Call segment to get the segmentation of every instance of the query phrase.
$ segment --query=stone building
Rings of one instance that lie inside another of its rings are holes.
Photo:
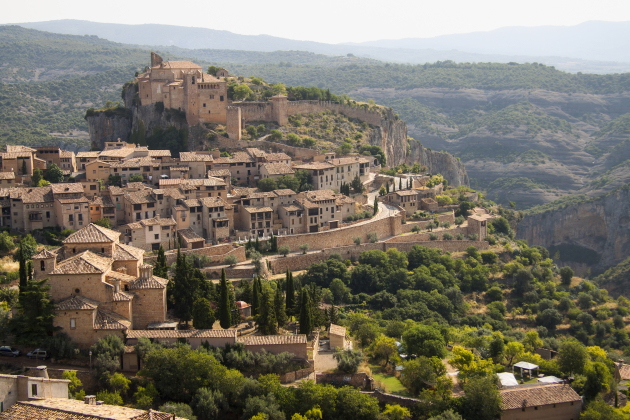
[[[200,66],[189,61],[170,61],[164,62],[160,56],[151,52],[151,65],[147,72],[140,74],[137,78],[139,97],[142,105],[162,103],[165,109],[175,109],[185,112],[188,125],[211,122],[226,123],[227,95],[227,82],[210,75],[204,73]]]
[[[507,387],[499,390],[502,400],[502,405],[501,420],[579,420],[582,404],[582,398],[567,384],[556,384],[551,385],[524,387]]]
[[[49,166],[54,163],[65,172],[70,172],[68,173],[76,172],[76,158],[74,152],[61,150],[58,146],[42,146],[33,148],[36,150],[35,156],[40,159],[46,162],[46,166]]]
[[[306,232],[317,232],[321,230],[325,227],[332,229],[338,228],[343,219],[355,214],[354,207],[354,201],[342,194],[335,193],[331,190],[322,190],[318,191],[309,191],[298,194],[297,200],[306,211],[305,223],[307,224]]]
[[[201,179],[206,178],[208,171],[212,170],[214,158],[211,154],[195,152],[181,152],[179,161],[181,166],[189,167],[189,179]],[[175,178],[175,176],[171,176],[171,178]]]
[[[172,218],[162,218],[158,217],[142,220],[122,226],[121,229],[124,233],[124,240],[126,244],[147,251],[154,251],[159,250],[160,246],[167,250],[173,247],[173,240],[176,236],[177,228],[177,222]]]
[[[387,193],[387,200],[399,206],[404,208],[408,213],[412,213],[418,209],[417,200],[417,190],[398,190],[398,191]]]
[[[260,166],[259,172],[260,174],[260,179],[271,178],[276,180],[281,177],[288,175],[292,176],[296,173],[291,167],[284,163],[265,163]]]
[[[0,188],[10,188],[15,186],[15,173],[11,172],[0,172]]]
[[[68,399],[69,395],[68,388],[70,381],[63,379],[50,379],[48,375],[46,366],[39,366],[34,369],[36,376],[14,375],[0,374],[0,419],[7,418],[17,418],[3,413],[19,402],[48,399]]]
[[[318,162],[314,162],[298,165],[294,165],[292,169],[308,171],[312,178],[312,185],[314,190],[322,190],[334,188],[338,188],[337,181],[335,180],[336,170],[335,166],[327,162]]]
[[[342,350],[346,348],[347,339],[347,335],[346,328],[335,324],[331,324],[328,332],[330,343],[330,349],[332,350],[338,348]]]
[[[150,323],[164,322],[166,315],[166,287],[168,280],[153,276],[152,266],[143,264],[144,250],[120,243],[121,233],[91,224],[65,238],[62,247],[52,250],[44,250],[33,256],[35,279],[49,278],[51,298],[56,302],[56,313],[53,324],[68,335],[81,347],[88,347],[100,338],[110,334],[116,334],[123,337],[126,331],[132,329],[145,329]]]

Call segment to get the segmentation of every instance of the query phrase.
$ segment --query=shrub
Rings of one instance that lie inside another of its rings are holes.
[[[455,225],[459,226],[463,224],[465,220],[464,217],[460,216],[457,216],[455,219]]]
[[[358,368],[365,358],[361,351],[347,350],[343,350],[335,353],[333,357],[337,360],[338,364],[337,367],[341,372],[348,373],[357,373]]]
[[[438,239],[438,235],[433,233],[430,233],[429,235],[429,239],[432,241],[434,241]]]
[[[453,235],[449,233],[444,233],[443,232],[442,237],[444,240],[449,240],[449,241],[453,239]]]
[[[419,232],[421,231],[421,227],[420,229],[419,225],[416,225],[412,227],[411,231],[414,232]]]
[[[113,405],[123,405],[123,400],[121,396],[120,396],[118,392],[110,392],[106,390],[102,390],[96,394],[96,399],[99,401],[103,401],[104,404]]]
[[[441,223],[441,226],[446,229],[448,229],[450,226],[450,222],[446,221],[446,222]]]
[[[355,216],[353,215],[348,215],[346,219],[347,222],[352,222],[356,220]]]
[[[224,263],[229,265],[232,266],[238,263],[238,258],[234,255],[229,255],[224,258]]]
[[[264,133],[266,130],[266,128],[264,124],[261,124],[256,127],[256,130],[259,135],[260,134]]]
[[[271,130],[270,135],[270,139],[273,141],[280,141],[282,138],[282,132],[279,132],[281,131],[273,129],[275,130]]]
[[[190,420],[196,420],[196,416],[194,416],[192,409],[190,406],[184,403],[168,402],[159,407],[159,411],[166,413],[176,414],[176,417],[183,418]]]
[[[247,128],[246,126],[246,132],[253,138],[257,137],[258,133],[256,128],[252,126],[248,126]]]
[[[358,237],[354,237],[353,240],[356,245],[361,245],[362,239],[361,237],[357,236]]]
[[[292,145],[296,146],[300,146],[301,144],[301,138],[295,134],[294,133],[291,133],[287,134],[287,141]]]
[[[302,254],[306,254],[310,247],[309,248],[309,244],[303,244],[299,246],[299,249],[304,253]]]
[[[139,174],[134,174],[129,177],[128,182],[143,182],[144,180],[143,176]]]
[[[367,234],[368,241],[371,243],[374,243],[378,241],[378,234],[375,232],[371,232]]]
[[[281,255],[285,256],[289,254],[290,253],[290,249],[289,246],[283,245],[285,246],[280,246],[278,249],[278,253]]]
[[[456,239],[461,241],[462,240],[463,240],[465,236],[463,235],[465,234],[459,233],[456,235]]]
[[[478,235],[476,234],[472,234],[468,235],[468,238],[472,241],[476,241],[478,239]]]
[[[491,235],[489,236],[488,236],[484,239],[491,245],[496,245],[497,241],[495,237]]]

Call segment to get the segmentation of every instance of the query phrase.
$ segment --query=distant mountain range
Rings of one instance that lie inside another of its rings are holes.
[[[241,35],[230,32],[210,29],[153,24],[132,25],[101,23],[76,20],[57,20],[53,21],[24,23],[18,25],[28,28],[57,33],[77,35],[93,35],[116,42],[141,46],[154,46],[166,51],[168,46],[189,49],[219,49],[269,52],[274,51],[302,51],[335,56],[350,54],[383,61],[421,64],[449,60],[457,62],[541,62],[569,72],[612,73],[630,71],[630,41],[627,36],[630,31],[630,22],[589,22],[571,27],[535,27],[531,28],[513,27],[503,28],[488,32],[444,36],[424,39],[380,40],[356,44],[332,44],[294,40],[264,35]]]

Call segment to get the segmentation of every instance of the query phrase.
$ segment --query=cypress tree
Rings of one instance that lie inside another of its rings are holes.
[[[390,188],[389,183],[388,181],[385,185],[386,193],[389,193],[390,192]]]
[[[192,310],[194,302],[198,298],[199,288],[198,279],[194,278],[194,273],[191,264],[187,261],[185,256],[181,254],[180,248],[178,248],[178,254],[174,278],[173,297],[175,315],[183,321],[187,323],[192,319]]]
[[[281,289],[278,287],[276,290],[274,301],[274,306],[275,316],[278,326],[279,327],[283,327],[287,322],[287,318],[285,305]]]
[[[257,320],[259,332],[264,335],[272,335],[277,334],[278,330],[273,301],[270,290],[267,289],[261,293],[261,301]]]
[[[20,245],[18,257],[19,265],[19,293],[22,294],[26,290],[27,282],[27,278],[26,265],[23,251]]]
[[[395,192],[396,190],[395,179],[392,183],[392,192]]]
[[[378,206],[379,206],[378,197],[375,196],[374,203],[374,210],[373,215],[375,215],[377,214],[379,209]]]
[[[258,252],[260,251],[260,247],[259,238],[257,234],[256,236],[254,246],[255,250]]]
[[[154,269],[154,274],[158,277],[168,279],[168,268],[164,249],[162,245],[160,245],[156,262],[156,265]]]
[[[402,183],[402,178],[399,178],[399,190],[403,190]]]
[[[255,278],[253,282],[252,289],[252,300],[251,304],[252,310],[252,316],[256,316],[260,312],[258,312],[260,304],[260,299],[259,290],[257,282],[258,282],[258,278]]]
[[[300,320],[300,334],[305,334],[308,336],[311,334],[313,327],[311,309],[311,304],[308,292],[305,288],[302,291],[301,305]]]
[[[224,329],[228,329],[231,325],[231,307],[229,299],[229,294],[225,271],[225,269],[222,269],[220,285],[219,312],[219,316],[220,326]]]
[[[32,261],[29,260],[27,263],[27,267],[28,281],[33,280],[33,268]]]
[[[289,270],[287,270],[286,277],[286,311],[289,316],[294,315],[295,299],[295,292],[293,279],[292,274]]]
[[[22,165],[22,175],[26,175],[27,171],[27,169],[26,160],[24,159],[21,161],[23,162]]]

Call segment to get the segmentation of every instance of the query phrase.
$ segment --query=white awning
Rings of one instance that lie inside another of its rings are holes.
[[[516,364],[515,363],[514,367],[527,370],[533,370],[539,368],[539,366],[531,363],[525,362],[520,362]]]
[[[517,386],[518,382],[515,377],[514,374],[507,372],[504,372],[496,374],[499,378],[502,385],[503,386]]]
[[[565,382],[561,379],[554,376],[545,376],[547,377],[539,378],[537,381],[541,383],[561,383]]]

